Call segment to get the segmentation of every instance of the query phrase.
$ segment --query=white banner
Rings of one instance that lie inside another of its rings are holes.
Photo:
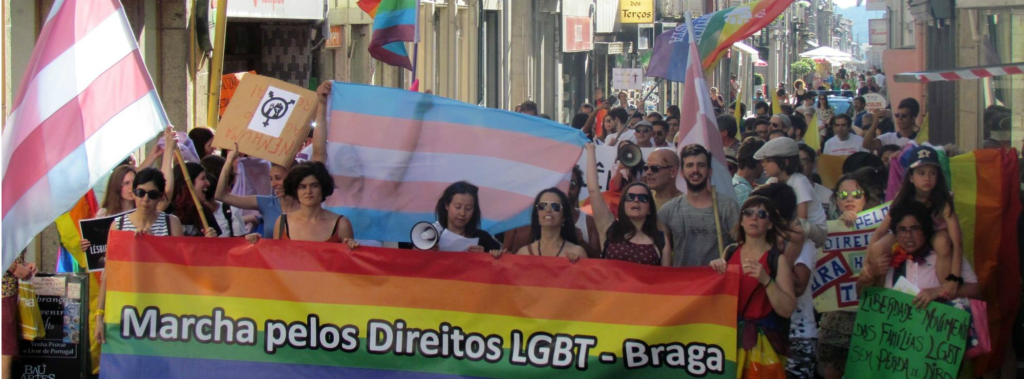
[[[600,145],[596,147],[598,181],[602,192],[607,190],[611,177],[611,171],[614,167],[617,157],[617,148],[613,146]],[[588,154],[584,151],[580,158],[578,164],[584,175],[584,183],[586,183],[587,167],[587,158]],[[641,148],[645,164],[648,156],[657,148]],[[581,189],[580,200],[584,202],[589,196],[586,188]]]

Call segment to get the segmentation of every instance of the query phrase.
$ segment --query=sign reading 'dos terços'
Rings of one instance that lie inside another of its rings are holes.
[[[654,0],[622,0],[620,3],[620,22],[623,24],[654,23]]]
[[[933,302],[924,309],[918,309],[912,304],[913,296],[888,289],[875,287],[867,289],[859,307],[851,339],[851,344],[844,377],[853,379],[902,378],[957,378],[960,364],[964,356],[970,323],[970,314],[949,305]]]

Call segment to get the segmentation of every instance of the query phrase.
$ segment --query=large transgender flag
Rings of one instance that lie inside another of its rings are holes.
[[[57,0],[47,17],[12,105],[12,110],[2,134],[2,262],[5,270],[33,237],[74,205],[99,180],[136,148],[156,135],[169,122],[144,64],[126,17],[118,0]]]
[[[483,229],[493,234],[528,224],[533,200],[541,190],[556,186],[564,191],[568,189],[569,174],[578,161],[586,138],[580,131],[542,118],[482,107],[436,96],[397,89],[333,82],[329,111],[328,168],[335,178],[337,187],[333,196],[327,199],[325,207],[348,217],[352,223],[356,238],[386,241],[409,241],[411,228],[419,221],[435,221],[434,207],[446,187],[455,181],[465,180],[479,187]]]
[[[715,117],[707,84],[704,78],[694,34],[689,34],[689,57],[698,59],[688,59],[686,71],[680,121],[680,130],[677,139],[678,153],[686,146],[695,143],[703,146],[712,153],[710,184],[714,186],[719,195],[736,200],[737,198],[732,186],[731,177],[729,173],[722,141]],[[687,192],[686,179],[680,174],[677,178],[677,186],[682,192]],[[688,13],[685,21],[688,30],[694,30]]]

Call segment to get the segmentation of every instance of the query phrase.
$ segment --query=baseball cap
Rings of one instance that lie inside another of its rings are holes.
[[[762,160],[766,158],[779,157],[787,157],[799,155],[799,148],[797,143],[793,139],[786,137],[779,137],[769,141],[754,154],[754,159],[758,160]]]
[[[634,126],[634,129],[644,126],[653,129],[653,124],[645,120],[637,122]]]
[[[911,169],[924,165],[933,165],[941,168],[939,161],[938,153],[930,147],[926,146],[918,146],[911,154],[911,159],[909,167]]]

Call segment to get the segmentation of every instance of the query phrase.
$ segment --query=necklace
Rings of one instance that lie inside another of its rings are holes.
[[[564,248],[566,241],[563,239],[562,243],[558,251],[555,256],[556,257],[560,256],[561,253]],[[538,256],[543,256],[543,254],[541,250],[542,245],[540,240],[538,240]]]

